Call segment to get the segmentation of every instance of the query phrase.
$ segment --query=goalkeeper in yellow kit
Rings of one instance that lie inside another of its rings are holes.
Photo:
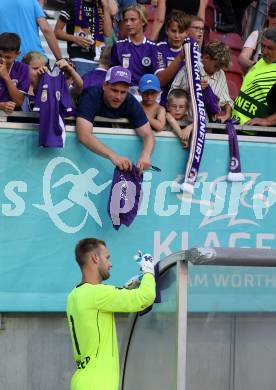
[[[152,304],[155,298],[154,262],[151,256],[147,255],[143,256],[140,265],[144,275],[139,288],[130,290],[124,288],[120,289],[113,286],[100,284],[110,277],[109,271],[112,267],[108,250],[104,241],[93,238],[85,238],[78,243],[75,250],[76,260],[80,267],[82,274],[82,282],[70,292],[67,301],[67,315],[73,347],[76,370],[71,380],[71,390],[118,390],[119,382],[119,363],[118,350],[114,312],[134,312],[141,311]]]

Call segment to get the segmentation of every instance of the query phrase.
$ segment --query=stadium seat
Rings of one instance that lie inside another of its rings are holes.
[[[239,94],[240,89],[242,82],[242,78],[237,74],[231,72],[227,72],[226,75],[227,83],[229,91],[230,96],[232,100],[236,100],[235,99]]]
[[[243,43],[242,39],[239,34],[233,33],[229,33],[225,34],[220,32],[210,31],[208,35],[207,34],[208,40],[208,41],[212,40],[216,40],[224,42],[227,45],[231,48],[231,52],[236,56],[239,56],[240,52],[243,47]]]
[[[238,62],[237,58],[234,54],[231,57],[231,65],[229,69],[225,69],[225,73],[229,90],[230,97],[234,100],[238,96],[243,79],[243,71],[241,67]]]
[[[239,63],[238,60],[237,55],[236,57],[233,53],[231,56],[231,62],[230,71],[237,73],[238,73],[243,77],[244,72],[243,69]]]

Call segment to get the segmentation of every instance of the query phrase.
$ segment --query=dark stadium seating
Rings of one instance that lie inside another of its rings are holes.
[[[240,35],[235,33],[228,33],[226,34],[214,31],[210,31],[206,36],[207,40],[206,42],[210,41],[211,40],[216,40],[224,42],[226,45],[230,46],[232,54],[233,54],[238,57],[243,46],[243,41]]]
[[[231,58],[231,65],[229,69],[225,69],[225,72],[228,86],[229,90],[230,96],[233,100],[236,98],[239,93],[243,78],[243,71],[241,67],[238,62],[236,55],[232,55]]]

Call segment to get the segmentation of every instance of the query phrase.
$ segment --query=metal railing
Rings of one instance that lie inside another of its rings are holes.
[[[31,112],[27,113],[20,111],[15,111],[7,115],[4,111],[0,110],[0,122],[5,123],[32,123],[36,124],[39,123],[39,113]],[[265,133],[269,133],[270,137],[276,136],[276,127],[258,126],[239,125],[235,125],[237,132],[248,131],[254,132],[257,136],[261,136]],[[130,128],[128,119],[124,118],[120,118],[116,119],[97,116],[95,118],[95,124],[101,125],[102,124],[110,124],[111,127],[117,128],[121,126],[124,128]],[[214,134],[218,133],[219,134],[223,133],[227,134],[226,126],[223,124],[209,122],[207,125],[207,131],[210,131]],[[65,118],[65,123],[75,125],[75,117]],[[165,126],[164,130],[170,131],[172,129],[168,126]],[[252,138],[252,136],[245,135],[247,137]]]
[[[187,334],[187,318],[188,284],[188,263],[198,266],[232,266],[255,267],[276,267],[276,250],[268,249],[232,248],[199,248],[197,247],[190,250],[182,251],[173,254],[164,259],[160,264],[160,275],[164,274],[170,267],[177,266],[176,300],[177,302],[176,314],[177,328],[177,390],[186,390],[186,356]],[[121,364],[122,368],[121,373],[121,390],[126,390],[124,387],[124,375],[126,366],[129,347],[131,342],[131,338],[138,316],[136,313],[131,318],[128,331],[125,338],[126,342],[121,352]]]

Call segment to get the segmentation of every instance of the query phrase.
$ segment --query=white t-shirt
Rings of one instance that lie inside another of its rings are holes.
[[[260,59],[261,51],[261,46],[258,41],[259,39],[259,31],[256,30],[251,33],[245,42],[243,47],[246,48],[250,48],[254,50],[255,51],[254,55],[252,59],[254,61],[258,61],[259,57]]]

